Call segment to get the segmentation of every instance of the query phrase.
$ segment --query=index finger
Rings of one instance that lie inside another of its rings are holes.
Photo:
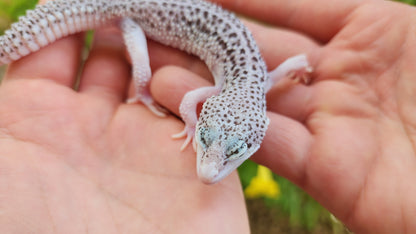
[[[330,40],[345,24],[350,14],[358,7],[368,1],[356,0],[333,0],[329,1],[325,0],[307,0],[299,1],[277,0],[259,0],[255,1],[249,0],[210,0],[221,5],[226,8],[263,21],[269,23],[293,29],[302,32],[319,41],[326,42]]]

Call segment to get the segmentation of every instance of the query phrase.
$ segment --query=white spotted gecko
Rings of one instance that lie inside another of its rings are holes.
[[[266,103],[265,94],[275,82],[289,75],[303,76],[312,71],[304,54],[290,58],[273,71],[269,73],[251,33],[235,15],[214,4],[200,0],[57,0],[38,6],[19,19],[0,39],[0,65],[9,63],[38,50],[60,38],[79,32],[116,23],[122,30],[126,46],[132,59],[133,69],[132,74],[136,89],[136,96],[130,102],[140,101],[156,114],[163,117],[164,112],[154,101],[149,92],[149,84],[151,75],[145,35],[154,40],[198,56],[204,61],[212,73],[215,80],[215,86],[200,88],[187,93],[181,102],[180,111],[186,129],[173,137],[186,137],[182,150],[192,141],[197,153],[197,175],[205,183],[216,183],[228,175],[258,150],[265,135],[269,120],[266,115]],[[199,102],[204,102],[199,118],[197,118],[196,107]]]

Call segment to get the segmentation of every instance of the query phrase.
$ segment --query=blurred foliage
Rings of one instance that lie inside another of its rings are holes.
[[[33,9],[38,1],[39,0],[0,0],[0,31],[1,35],[4,31],[4,30],[8,28],[11,23],[17,20],[19,16],[24,15],[27,9]]]
[[[395,1],[406,3],[412,5],[416,5],[416,0],[397,0]]]
[[[312,231],[322,218],[328,221],[331,221],[330,213],[327,211],[308,195],[295,185],[280,176],[274,175],[274,179],[279,184],[280,192],[278,199],[273,199],[265,196],[264,201],[268,207],[277,207],[289,217],[290,225],[295,226],[299,226],[311,231]],[[256,177],[258,168],[257,164],[249,160],[242,164],[238,169],[243,188],[246,189],[251,183],[252,179]]]

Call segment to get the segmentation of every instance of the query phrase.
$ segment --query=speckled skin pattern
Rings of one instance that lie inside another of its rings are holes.
[[[266,115],[265,86],[269,76],[267,69],[252,35],[234,14],[230,13],[211,3],[198,0],[57,0],[38,6],[34,10],[28,11],[26,16],[20,18],[0,39],[0,63],[4,64],[18,59],[58,39],[70,34],[107,25],[125,17],[130,17],[141,27],[147,36],[163,44],[168,45],[198,56],[204,61],[213,74],[219,93],[207,99],[203,106],[196,128],[195,138],[197,147],[198,159],[198,173],[204,182],[214,183],[226,176],[259,148],[264,137],[269,121]]]

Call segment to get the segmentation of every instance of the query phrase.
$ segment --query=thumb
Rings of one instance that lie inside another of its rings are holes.
[[[268,112],[268,116],[270,119],[270,123],[262,144],[259,150],[252,158],[253,161],[266,166],[276,173],[290,180],[299,185],[303,184],[304,174],[310,147],[313,139],[311,133],[301,123],[289,118],[272,112]]]

